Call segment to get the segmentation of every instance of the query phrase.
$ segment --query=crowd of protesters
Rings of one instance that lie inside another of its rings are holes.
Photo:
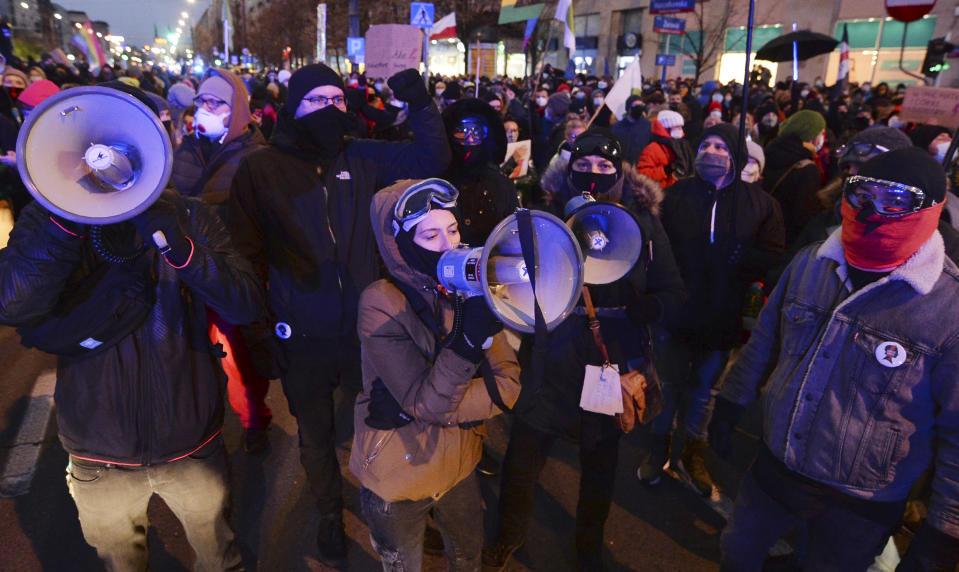
[[[45,57],[3,69],[0,96],[0,226],[0,311],[0,322],[21,327],[43,319],[81,267],[96,267],[96,253],[85,242],[92,229],[52,215],[33,202],[17,170],[17,132],[37,105],[62,90],[97,84],[133,95],[157,115],[174,145],[171,191],[110,240],[144,246],[152,228],[173,237],[158,266],[157,315],[139,327],[169,351],[144,357],[122,342],[92,362],[60,357],[57,394],[61,437],[71,456],[68,480],[86,538],[113,570],[145,566],[145,501],[155,492],[169,501],[204,567],[238,570],[241,565],[227,514],[226,468],[219,434],[225,398],[240,417],[249,455],[269,448],[268,381],[279,378],[298,427],[301,460],[320,515],[317,545],[321,561],[342,566],[347,555],[341,470],[335,454],[333,390],[341,384],[357,395],[350,469],[362,483],[361,508],[385,570],[418,570],[425,541],[440,545],[454,570],[502,570],[526,539],[536,484],[555,438],[577,442],[583,471],[576,513],[577,567],[604,570],[603,537],[619,461],[638,466],[636,486],[656,487],[673,465],[705,496],[717,490],[706,463],[710,450],[728,456],[731,433],[749,403],[762,400],[765,442],[745,478],[721,544],[723,570],[760,570],[769,547],[795,527],[803,531],[800,568],[865,570],[901,524],[907,500],[927,505],[927,520],[906,519],[915,536],[900,566],[908,571],[955,565],[959,538],[959,315],[950,293],[959,288],[959,209],[956,164],[941,166],[954,135],[949,129],[900,121],[905,86],[779,82],[754,72],[745,102],[742,85],[674,79],[637,85],[620,110],[604,105],[615,79],[546,69],[533,79],[420,76],[411,69],[386,79],[339,73],[320,63],[289,71],[105,68],[93,72]],[[610,356],[597,354],[583,302],[550,336],[542,381],[529,379],[532,337],[513,348],[482,297],[458,301],[436,283],[438,256],[462,243],[481,247],[497,224],[522,206],[566,218],[569,200],[584,194],[628,208],[642,231],[643,253],[626,278],[592,289]],[[621,430],[606,416],[579,408],[585,367],[606,360],[662,384],[663,409],[647,426],[646,450],[639,459],[618,460]],[[509,446],[500,471],[482,466],[482,421],[512,408]],[[478,464],[484,474],[502,474],[497,535],[483,544]],[[156,416],[144,422],[126,383],[149,377]],[[180,363],[193,379],[170,391],[150,360]],[[202,331],[203,342],[165,338],[169,325]],[[196,462],[215,476],[185,469]],[[178,431],[159,430],[176,416]]]

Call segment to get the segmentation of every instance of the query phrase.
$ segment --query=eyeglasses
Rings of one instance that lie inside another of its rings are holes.
[[[453,138],[458,142],[470,144],[477,144],[485,140],[488,134],[488,128],[484,123],[474,120],[465,120],[455,127],[453,133]]]
[[[345,97],[341,95],[330,97],[319,95],[306,97],[302,99],[313,106],[322,108],[332,104],[338,106],[345,104]]]
[[[852,207],[858,210],[863,208],[867,202],[872,204],[877,214],[887,217],[899,217],[919,211],[923,206],[925,196],[921,189],[892,181],[862,176],[851,176],[845,182],[843,188],[843,195]]]
[[[211,97],[200,96],[193,99],[193,103],[197,109],[204,108],[211,112],[216,110],[223,106],[228,106],[230,105],[226,102],[217,98]]]
[[[884,153],[890,150],[883,146],[871,143],[856,143],[844,145],[835,151],[835,155],[839,158],[840,162],[862,162],[874,155]]]
[[[443,208],[455,207],[458,196],[458,190],[445,180],[433,178],[425,180],[407,189],[397,202],[394,208],[394,235],[398,234],[400,226],[407,231],[420,222],[431,209],[433,202]]]

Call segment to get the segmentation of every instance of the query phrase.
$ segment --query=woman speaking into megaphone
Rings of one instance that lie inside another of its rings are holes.
[[[369,285],[361,295],[358,311],[358,330],[361,347],[363,389],[355,403],[355,434],[349,467],[361,482],[361,506],[377,552],[396,569],[420,570],[427,513],[431,513],[443,536],[448,557],[455,570],[479,569],[483,526],[480,489],[474,470],[481,457],[482,439],[478,426],[514,403],[519,393],[519,366],[498,321],[480,295],[461,301],[439,286],[436,271],[440,256],[460,244],[459,225],[453,212],[459,192],[447,182],[436,178],[417,182],[405,180],[375,194],[370,210],[378,248],[391,277]]]
[[[663,195],[659,186],[623,161],[621,144],[609,131],[594,129],[581,134],[573,144],[569,161],[552,164],[543,175],[543,187],[566,208],[570,227],[583,249],[587,287],[574,312],[550,333],[538,393],[528,408],[518,407],[504,463],[499,507],[500,525],[496,541],[483,552],[484,570],[504,569],[512,553],[525,542],[537,481],[556,436],[578,442],[582,470],[576,518],[576,557],[581,570],[602,570],[603,530],[613,495],[619,440],[624,431],[612,415],[599,412],[617,404],[624,411],[619,377],[637,379],[636,370],[649,381],[654,377],[647,325],[669,316],[682,301],[683,285],[664,230],[656,215]],[[529,352],[528,337],[520,351],[524,370],[524,384],[537,385],[525,376],[535,370],[536,352]],[[602,339],[594,337],[587,314],[596,314]],[[576,206],[593,208],[587,216],[568,212]],[[628,200],[630,213],[617,204]],[[593,307],[587,306],[587,291]]]

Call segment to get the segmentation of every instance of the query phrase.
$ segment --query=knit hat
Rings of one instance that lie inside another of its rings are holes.
[[[14,76],[19,77],[23,81],[25,85],[29,84],[29,80],[26,74],[19,70],[11,67],[7,67],[3,72],[2,76],[4,79],[8,76]]]
[[[167,101],[172,109],[184,109],[192,105],[195,94],[193,88],[186,84],[181,82],[170,87],[167,97]]]
[[[114,80],[106,82],[102,82],[98,84],[99,86],[114,89],[128,94],[136,98],[145,105],[159,118],[159,110],[154,102],[148,97],[145,92],[138,87],[130,85],[129,83],[119,80]]]
[[[946,179],[944,170],[935,159],[926,151],[917,147],[908,147],[890,151],[875,157],[863,164],[858,173],[862,176],[896,182],[921,189],[925,193],[924,208],[932,205],[933,201],[939,203],[944,200],[946,192]]]
[[[56,84],[49,80],[38,80],[23,90],[18,99],[20,103],[31,107],[35,107],[44,100],[60,91],[60,89]]]
[[[757,161],[760,172],[764,170],[765,160],[764,151],[761,145],[751,140],[747,140],[747,147],[748,157]]]
[[[129,86],[139,88],[140,84],[139,80],[132,77],[124,76],[117,79],[119,81]]]
[[[684,120],[681,114],[675,111],[669,110],[663,110],[658,113],[656,120],[667,130],[677,127],[684,127]]]
[[[810,110],[800,110],[787,119],[781,126],[779,133],[780,136],[793,134],[799,137],[803,141],[813,141],[819,134],[825,130],[826,124],[824,117],[820,113]]]
[[[722,106],[723,105],[718,102],[711,102],[707,108],[707,114],[709,114],[713,112],[713,111],[717,111],[722,112]]]
[[[910,133],[909,137],[913,145],[927,152],[928,147],[935,138],[943,133],[950,134],[950,130],[944,126],[927,125],[919,125]]]
[[[559,92],[551,95],[548,100],[546,108],[552,117],[564,117],[568,111],[571,103],[568,93],[563,92]]]
[[[286,109],[292,114],[309,91],[321,86],[335,86],[345,93],[345,86],[339,74],[325,64],[318,63],[305,66],[297,70],[290,78]]]
[[[170,111],[170,106],[164,98],[159,95],[150,92],[146,92],[147,97],[149,97],[154,103],[161,112],[165,110],[169,113]]]
[[[592,155],[600,156],[610,161],[616,168],[618,174],[622,172],[622,146],[620,140],[608,129],[594,127],[578,136],[572,146],[571,153],[566,169],[571,172],[573,163],[581,157]]]
[[[233,95],[233,87],[230,82],[216,73],[211,73],[206,79],[201,82],[196,94],[197,96],[208,95],[232,105]]]
[[[913,143],[900,129],[876,124],[856,134],[848,140],[842,153],[839,158],[839,165],[845,165],[849,163],[859,163],[863,161],[863,156],[873,155],[875,150],[871,148],[859,152],[858,148],[862,145],[874,145],[883,147],[888,151],[911,147]],[[866,153],[861,155],[858,153]]]
[[[587,109],[587,104],[586,100],[575,99],[570,103],[568,111],[569,112],[580,114]]]
[[[455,82],[449,82],[441,95],[442,99],[449,101],[454,101],[459,100],[462,96],[462,89],[459,83]]]

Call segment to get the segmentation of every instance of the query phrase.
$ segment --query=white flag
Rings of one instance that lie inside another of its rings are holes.
[[[555,16],[555,19],[565,23],[564,46],[569,49],[571,55],[575,50],[575,41],[574,22],[572,0],[559,0]]]
[[[605,104],[618,119],[624,118],[628,111],[625,107],[626,101],[632,94],[642,94],[642,77],[640,65],[640,58],[636,57],[633,61],[624,71],[623,75],[617,79],[604,100]]]

